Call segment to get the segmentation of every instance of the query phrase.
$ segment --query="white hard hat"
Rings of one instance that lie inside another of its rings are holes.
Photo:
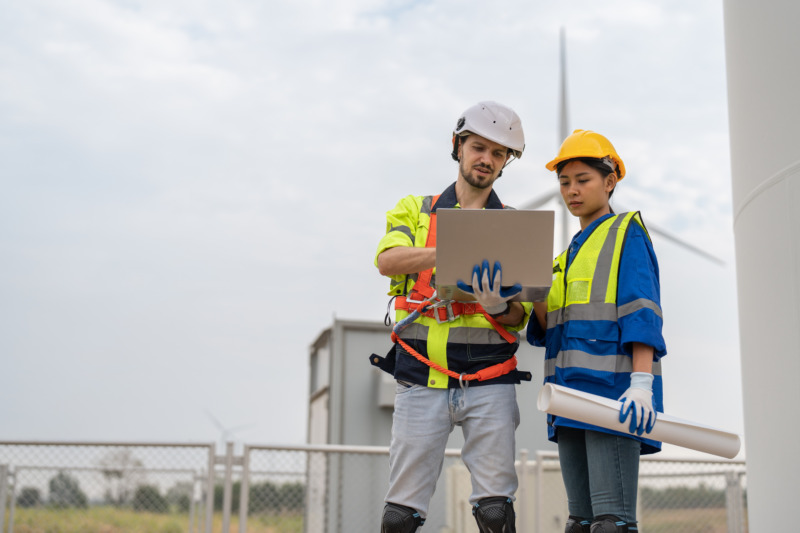
[[[510,149],[516,158],[520,158],[525,147],[524,136],[520,118],[512,109],[493,101],[483,101],[465,110],[459,119],[453,132],[454,138],[464,136],[473,133],[506,147]],[[457,145],[454,141],[454,158],[456,158]]]

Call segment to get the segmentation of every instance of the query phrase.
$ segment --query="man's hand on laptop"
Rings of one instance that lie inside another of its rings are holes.
[[[502,268],[499,261],[495,261],[493,269],[490,269],[489,260],[484,260],[482,264],[474,266],[471,287],[461,280],[457,280],[457,285],[460,290],[474,295],[476,300],[488,314],[501,316],[509,310],[508,301],[521,292],[522,286],[518,283],[506,288],[502,286]]]

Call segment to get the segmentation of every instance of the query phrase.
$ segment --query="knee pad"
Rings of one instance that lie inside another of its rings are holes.
[[[381,533],[414,533],[425,521],[418,512],[409,507],[388,503],[384,507],[382,518]]]
[[[590,530],[591,521],[570,515],[566,523],[565,529],[565,533],[591,533]]]
[[[600,515],[602,516],[595,517],[590,526],[590,533],[628,533],[628,524],[624,521],[613,515]]]
[[[515,515],[511,499],[506,497],[492,497],[479,500],[473,507],[472,511],[481,533],[515,533]]]

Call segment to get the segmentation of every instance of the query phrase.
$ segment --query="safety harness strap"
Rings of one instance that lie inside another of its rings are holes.
[[[396,296],[395,301],[395,309],[404,310],[410,313],[417,311],[422,315],[434,318],[439,322],[451,321],[460,315],[483,314],[488,321],[507,342],[513,343],[517,340],[476,302],[451,302],[443,306],[429,306],[429,300],[436,295],[431,283],[433,276],[433,267],[420,273],[408,296]],[[437,224],[436,205],[441,195],[436,195],[432,198],[429,229],[426,240],[426,248],[436,247]]]
[[[436,318],[438,323],[450,322],[460,315],[483,314],[486,319],[505,340],[511,344],[516,343],[516,338],[484,310],[481,305],[476,302],[449,302],[445,305],[431,305],[435,297],[435,291],[432,286],[433,268],[429,268],[420,273],[409,295],[395,297],[395,309],[405,310],[412,314],[421,315]],[[459,374],[443,367],[420,354],[405,342],[393,331],[391,335],[393,342],[398,343],[410,354],[421,362],[434,369],[456,379],[481,381],[494,378],[508,374],[516,369],[517,361],[515,355],[503,362],[483,369],[473,374]],[[429,228],[425,247],[436,247],[436,212],[435,207],[440,195],[436,195],[432,198]]]
[[[398,343],[411,355],[421,362],[434,369],[455,379],[466,381],[476,380],[481,381],[492,379],[505,375],[515,370],[517,365],[517,360],[515,355],[505,361],[480,370],[472,374],[459,374],[440,365],[426,358],[420,354],[393,332],[392,331],[391,337],[394,342]]]
[[[407,310],[410,314],[415,311],[419,311],[421,315],[435,318],[440,322],[446,322],[451,321],[456,317],[462,315],[485,313],[482,306],[476,302],[462,302],[452,301],[447,304],[436,307],[431,306],[430,297],[423,300],[417,300],[412,297],[398,296],[395,299],[395,309]]]

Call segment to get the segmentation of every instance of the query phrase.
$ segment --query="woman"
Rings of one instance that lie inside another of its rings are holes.
[[[617,184],[625,175],[624,164],[607,138],[592,131],[577,130],[563,142],[557,157],[545,166],[556,171],[563,199],[571,214],[579,219],[581,228],[565,251],[554,260],[553,281],[546,303],[535,303],[536,320],[529,321],[527,337],[530,344],[546,347],[545,381],[621,401],[620,421],[628,423],[629,433],[622,433],[552,415],[548,416],[549,439],[558,443],[560,463],[568,497],[569,515],[565,533],[612,533],[637,531],[636,514],[639,455],[660,451],[660,443],[646,438],[656,421],[656,412],[663,412],[660,360],[667,352],[663,338],[658,264],[647,231],[638,212],[615,214],[609,202]]]

